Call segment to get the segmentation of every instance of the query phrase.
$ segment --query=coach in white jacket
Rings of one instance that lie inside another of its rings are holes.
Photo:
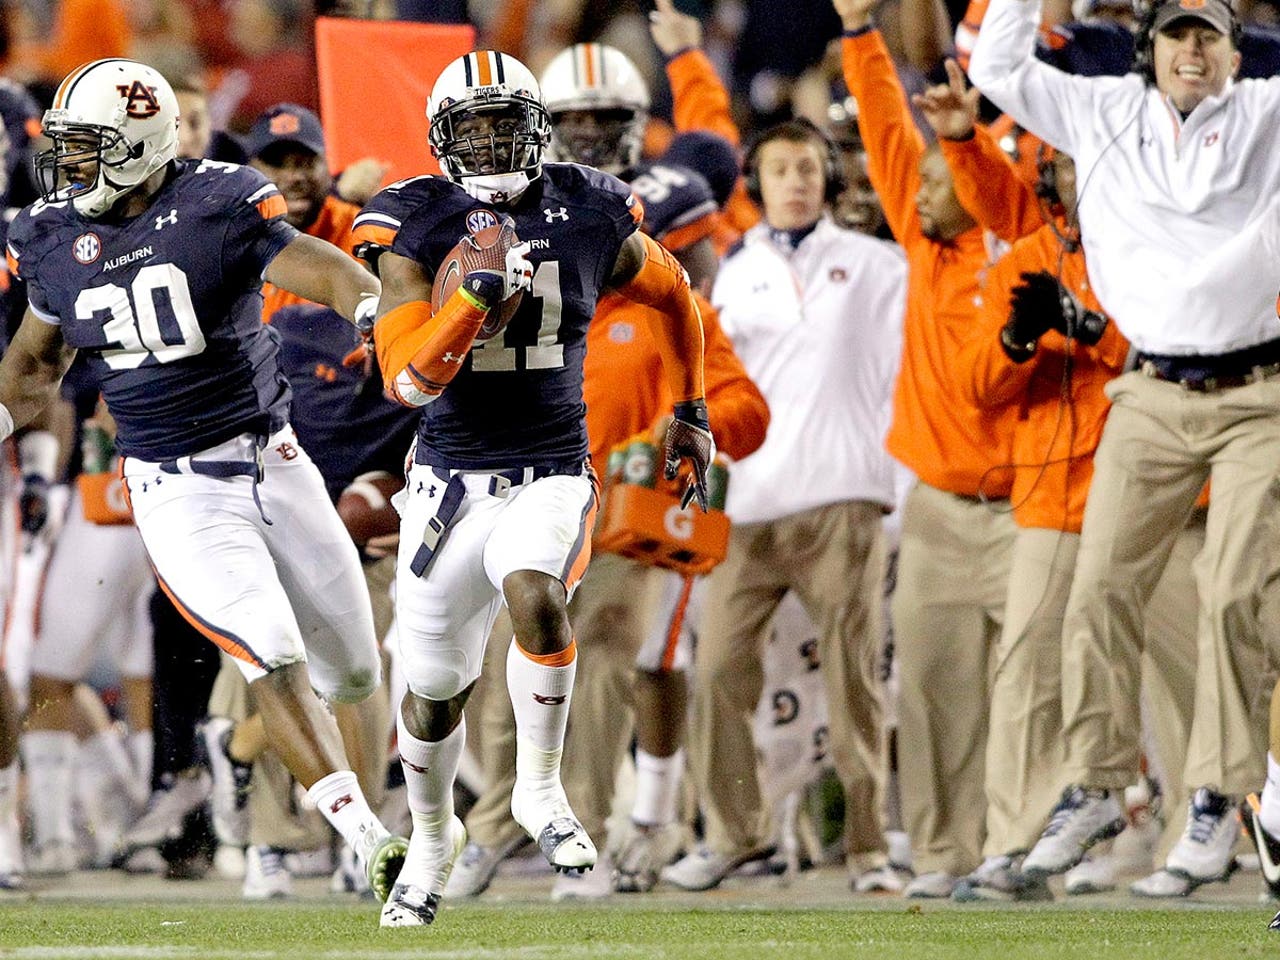
[[[1139,369],[1116,379],[1107,390],[1113,404],[1098,452],[1063,638],[1063,701],[1069,786],[1022,869],[1048,875],[1069,869],[1090,845],[1122,828],[1119,791],[1138,777],[1139,683],[1143,609],[1206,478],[1213,486],[1205,547],[1197,562],[1202,651],[1257,632],[1256,596],[1268,571],[1280,480],[1280,327],[1275,306],[1280,280],[1275,199],[1280,191],[1280,80],[1236,82],[1238,25],[1226,0],[1165,0],[1151,12],[1140,35],[1138,72],[1119,79],[1069,76],[1034,60],[1032,48],[1041,13],[1035,0],[992,0],[969,68],[972,81],[1015,120],[1077,161],[1080,223],[1092,283],[1103,306],[1138,351]],[[1216,788],[1196,791],[1185,835],[1169,862],[1201,880],[1224,866],[1237,822],[1234,801],[1261,774],[1260,764],[1221,765],[1197,782]],[[1269,758],[1268,793],[1261,820],[1273,834],[1280,834],[1280,768]],[[1277,754],[1277,728],[1273,719],[1272,755]]]
[[[793,590],[818,628],[821,662],[830,715],[829,748],[846,792],[845,844],[848,869],[866,885],[888,880],[881,806],[883,767],[880,700],[875,668],[882,641],[881,611],[885,559],[882,518],[895,502],[893,467],[883,445],[901,345],[906,265],[897,247],[835,226],[824,209],[839,191],[834,150],[817,127],[793,120],[764,133],[745,158],[747,185],[763,209],[764,222],[749,232],[721,265],[712,300],[744,366],[769,403],[773,420],[760,450],[732,466],[727,511],[734,523],[727,560],[710,576],[698,642],[689,753],[707,828],[707,844],[663,872],[664,879],[691,890],[714,886],[738,864],[761,855],[769,841],[751,734],[751,719],[761,693],[763,632],[784,595]]]

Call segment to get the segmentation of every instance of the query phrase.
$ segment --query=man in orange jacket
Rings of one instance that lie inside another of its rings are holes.
[[[833,0],[844,27],[843,64],[847,87],[860,104],[858,123],[867,149],[869,174],[894,234],[907,253],[909,281],[902,362],[895,392],[893,422],[887,441],[889,451],[919,477],[905,504],[897,583],[892,610],[900,683],[898,750],[904,825],[911,838],[916,877],[903,892],[910,897],[949,897],[958,879],[979,864],[982,840],[983,752],[987,739],[987,664],[1001,627],[1014,526],[1006,505],[1011,479],[1006,415],[983,410],[964,394],[955,356],[974,324],[980,277],[991,261],[984,234],[957,199],[948,167],[939,150],[928,150],[914,123],[888,50],[871,21],[872,0]]]

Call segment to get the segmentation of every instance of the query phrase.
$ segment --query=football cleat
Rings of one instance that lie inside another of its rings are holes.
[[[1257,850],[1263,877],[1272,896],[1280,897],[1280,840],[1268,832],[1263,826],[1259,817],[1261,806],[1258,794],[1249,794],[1241,810],[1242,824],[1242,831],[1251,839]],[[1276,922],[1280,920],[1280,913],[1268,929],[1280,929]]]
[[[375,843],[365,858],[366,878],[371,889],[380,902],[386,902],[403,867],[408,847],[408,841],[403,837],[387,835]]]
[[[441,899],[441,895],[429,893],[420,886],[399,883],[395,883],[390,896],[382,908],[380,919],[380,927],[408,927],[429,925],[434,921]]]
[[[381,912],[380,925],[386,927],[425,926],[433,922],[454,864],[466,843],[466,831],[461,821],[455,815],[445,827],[445,834],[433,842],[417,823],[406,856],[406,867],[395,884]]]
[[[511,808],[514,819],[536,842],[549,863],[558,872],[573,870],[582,872],[595,866],[598,854],[594,844],[570,808],[562,787],[557,781],[552,787],[539,790],[526,788],[518,780],[512,792]]]

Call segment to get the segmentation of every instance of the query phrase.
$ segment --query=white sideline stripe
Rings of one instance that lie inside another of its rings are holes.
[[[524,960],[557,960],[563,958],[651,957],[664,955],[666,949],[656,944],[608,943],[569,946],[541,945],[497,949],[472,947],[449,950],[433,950],[406,939],[402,950],[379,950],[344,949],[312,952],[307,955],[322,960],[400,960],[412,956],[441,960],[501,960],[506,957]],[[190,946],[103,945],[34,946],[0,949],[0,958],[7,960],[113,960],[117,958],[144,958],[148,960],[182,960],[199,956],[202,960],[274,960],[286,957],[296,957],[298,948],[293,945],[279,951],[233,949],[211,950]],[[705,944],[711,949],[717,945]]]

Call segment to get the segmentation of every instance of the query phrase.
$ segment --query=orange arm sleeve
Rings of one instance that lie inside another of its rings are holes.
[[[915,197],[920,185],[919,163],[925,151],[924,139],[915,125],[889,52],[879,32],[874,29],[842,40],[842,66],[847,87],[859,104],[858,125],[867,152],[868,174],[895,237],[904,244],[920,233]]]
[[[705,341],[705,372],[709,421],[714,424],[717,448],[735,460],[748,456],[763,444],[770,419],[770,412],[766,400],[749,376],[733,349],[732,343],[719,324],[717,311],[706,301],[698,296]]]
[[[650,326],[675,403],[705,398],[703,366],[704,348],[702,322],[685,271],[671,254],[649,236],[641,235],[646,251],[645,262],[635,276],[617,288],[618,293],[635,302],[654,308],[656,313],[650,314]]]
[[[731,117],[728,92],[711,62],[701,49],[691,49],[680,54],[667,63],[667,72],[673,96],[673,117],[677,131],[704,130],[720,135],[736,147],[741,141],[740,132]]]
[[[1014,165],[988,131],[979,126],[969,141],[939,140],[940,148],[953,175],[956,195],[962,205],[981,226],[992,231],[1001,239],[1009,243],[1032,233],[1044,224],[1040,203],[1033,189],[1020,178]]]
[[[374,334],[376,353],[388,397],[408,407],[421,407],[436,399],[460,369],[487,314],[487,310],[460,287],[433,317],[429,303],[420,300],[408,302],[390,310],[376,323]]]

